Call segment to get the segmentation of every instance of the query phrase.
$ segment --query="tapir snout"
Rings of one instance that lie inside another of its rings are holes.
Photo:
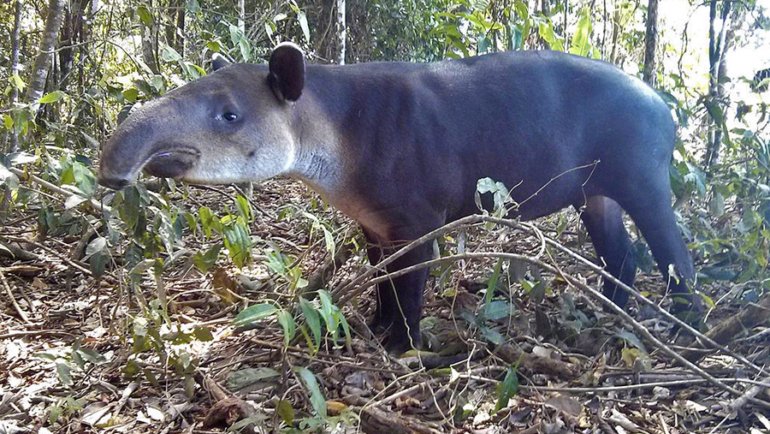
[[[600,260],[611,274],[631,286],[636,270],[631,243],[623,221],[623,210],[629,214],[647,241],[669,288],[677,299],[692,300],[693,265],[672,211],[668,170],[675,141],[675,126],[668,107],[651,87],[606,63],[557,52],[502,53],[429,64],[403,63],[375,63],[341,66],[305,65],[303,53],[293,44],[281,44],[273,51],[268,65],[230,65],[176,90],[136,111],[121,125],[105,146],[99,176],[103,184],[118,188],[134,180],[140,171],[200,183],[259,181],[282,173],[304,180],[340,210],[359,222],[369,243],[368,258],[374,265],[406,241],[415,239],[447,222],[478,211],[473,199],[478,179],[488,177],[504,183],[517,203],[516,216],[526,220],[546,215],[571,206],[579,211]],[[427,269],[400,276],[379,286],[375,324],[391,330],[389,347],[397,351],[420,345],[419,324]],[[428,244],[406,253],[387,267],[390,273],[430,259],[433,251]],[[604,293],[622,307],[629,296],[610,282],[604,283]]]

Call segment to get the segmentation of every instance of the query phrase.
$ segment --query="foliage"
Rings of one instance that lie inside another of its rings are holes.
[[[313,355],[324,347],[351,347],[351,330],[342,310],[324,289],[305,294],[309,279],[299,261],[276,242],[253,234],[259,215],[248,198],[237,193],[217,207],[194,203],[194,192],[172,181],[144,182],[118,192],[107,192],[97,185],[94,166],[100,145],[130,108],[206,74],[211,53],[218,52],[236,61],[263,62],[273,44],[289,39],[300,44],[317,63],[334,58],[336,40],[329,31],[333,2],[246,1],[247,16],[240,17],[235,3],[166,0],[135,2],[69,2],[45,93],[36,102],[24,99],[45,18],[42,2],[23,0],[21,11],[19,68],[12,69],[13,2],[0,3],[0,33],[0,70],[3,146],[0,158],[0,185],[4,197],[0,216],[6,223],[27,212],[37,216],[36,240],[84,239],[81,255],[72,261],[84,265],[97,280],[117,269],[131,299],[136,301],[123,324],[132,350],[122,372],[155,384],[164,381],[150,365],[159,364],[188,382],[199,365],[198,355],[185,349],[188,343],[207,344],[213,337],[207,327],[182,325],[170,312],[164,289],[175,269],[195,270],[210,281],[217,267],[264,267],[277,288],[275,298],[252,301],[250,292],[220,302],[240,308],[233,324],[245,327],[268,323],[280,326],[284,348],[305,343]],[[701,285],[730,286],[716,296],[733,295],[740,304],[753,302],[770,289],[770,142],[766,97],[743,93],[731,100],[709,100],[701,79],[707,72],[696,68],[686,41],[662,29],[664,40],[658,88],[682,127],[670,173],[681,225],[695,254]],[[646,1],[616,0],[602,10],[590,1],[366,0],[348,3],[349,62],[376,60],[432,61],[508,50],[551,49],[611,61],[634,73],[641,68]],[[462,317],[487,342],[498,345],[505,340],[495,326],[510,317],[515,307],[497,291],[505,272],[533,299],[541,299],[550,288],[542,280],[510,275],[515,265],[498,261],[490,271],[483,303]],[[298,420],[316,428],[328,420],[323,392],[315,373],[306,367],[288,368],[308,395],[312,415],[297,418],[290,401],[282,399],[277,410],[288,427]],[[89,367],[103,362],[100,354],[77,343],[65,351],[37,355],[51,364],[62,386],[69,387]],[[304,219],[310,235],[332,257],[345,240],[337,240],[334,225],[319,212],[283,209],[279,219]],[[747,44],[756,32],[769,27],[767,17],[753,1],[742,2],[727,22],[736,45]],[[477,185],[479,207],[501,216],[505,208],[513,208],[506,186],[486,178]],[[712,123],[724,131],[721,161],[707,167],[702,160]],[[501,410],[518,390],[517,366],[509,368],[502,383],[494,410]],[[616,334],[627,345],[622,358],[629,364],[647,357],[643,345],[623,329]],[[70,396],[50,408],[50,421],[75,415],[83,404]],[[568,301],[564,316],[569,327],[580,330],[588,320]],[[62,189],[54,194],[32,181],[31,174]],[[481,206],[491,197],[492,206]]]

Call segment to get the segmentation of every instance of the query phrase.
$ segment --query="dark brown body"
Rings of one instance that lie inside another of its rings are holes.
[[[572,205],[579,209],[599,256],[612,274],[631,285],[635,272],[629,239],[622,221],[622,208],[628,212],[647,240],[666,280],[674,292],[687,293],[695,272],[671,210],[668,171],[676,131],[668,108],[652,89],[609,64],[554,52],[506,53],[432,64],[383,63],[342,66],[305,65],[295,46],[284,45],[275,50],[269,66],[232,65],[171,93],[131,116],[106,145],[101,170],[102,182],[115,188],[132,180],[143,166],[150,173],[204,183],[256,181],[282,173],[302,179],[360,224],[373,247],[368,253],[374,264],[395,245],[414,239],[451,220],[476,212],[474,193],[478,178],[489,177],[510,187],[522,219],[533,219]],[[392,327],[390,347],[401,350],[419,344],[419,322],[427,271],[411,273],[380,287],[377,324]],[[395,261],[389,271],[430,259],[433,250],[428,244]],[[622,306],[628,295],[607,284],[604,291]],[[680,279],[669,279],[668,268],[672,266]]]

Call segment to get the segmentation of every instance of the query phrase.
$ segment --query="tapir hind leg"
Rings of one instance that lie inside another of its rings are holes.
[[[610,198],[602,196],[594,196],[587,199],[585,204],[575,205],[587,230],[595,249],[599,264],[605,266],[608,272],[629,286],[633,285],[636,269],[628,233],[623,223],[623,212],[619,204]],[[604,279],[603,294],[622,308],[627,303],[628,293],[607,279]]]
[[[698,310],[700,306],[700,299],[693,296],[691,291],[695,278],[694,266],[689,252],[677,225],[674,213],[670,203],[670,192],[668,182],[658,185],[637,185],[636,190],[645,194],[638,194],[625,200],[619,199],[621,205],[631,217],[643,235],[674,298],[674,302],[671,309],[674,313],[692,309]],[[674,276],[668,271],[673,267]]]

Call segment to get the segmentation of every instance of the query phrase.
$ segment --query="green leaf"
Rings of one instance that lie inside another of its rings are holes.
[[[56,362],[56,369],[59,380],[64,386],[68,386],[72,385],[71,369],[69,365],[63,362]]]
[[[5,129],[10,131],[13,127],[14,123],[13,117],[6,113],[6,114],[3,115],[3,121]]]
[[[483,318],[487,320],[494,321],[505,318],[509,316],[511,312],[511,305],[508,301],[502,300],[495,300],[485,305],[482,312]]]
[[[84,348],[80,348],[76,351],[82,359],[96,365],[97,364],[103,363],[107,360],[103,355],[94,350]]]
[[[495,345],[502,345],[505,341],[505,337],[499,332],[491,328],[485,327],[481,327],[480,331],[485,340]]]
[[[297,19],[300,26],[302,30],[305,41],[308,43],[310,42],[310,33],[307,19],[306,14],[302,11],[297,11]]]
[[[105,250],[107,246],[107,239],[103,237],[96,237],[90,242],[86,248],[85,257],[87,258],[97,253]]]
[[[136,11],[140,19],[145,26],[152,26],[154,20],[152,15],[147,5],[143,4],[137,7]]]
[[[245,309],[238,314],[234,320],[234,324],[237,326],[242,326],[250,324],[275,314],[278,310],[273,304],[267,303],[263,303],[261,304],[253,305]]]
[[[251,221],[253,213],[249,202],[247,198],[239,194],[236,198],[236,206],[239,213],[245,221]]]
[[[283,330],[284,338],[284,345],[288,346],[295,335],[296,329],[296,324],[292,315],[287,310],[282,309],[278,311],[277,318],[278,322],[281,326]]]
[[[485,296],[485,305],[489,305],[493,297],[498,285],[499,279],[501,272],[503,261],[501,257],[495,265],[493,271],[492,275],[488,281]]]
[[[616,332],[616,336],[622,339],[627,343],[637,348],[646,353],[646,349],[644,345],[637,335],[631,332],[626,330],[621,330]]]
[[[337,317],[335,314],[336,308],[334,305],[328,292],[324,291],[319,291],[318,293],[321,306],[319,311],[326,324],[327,329],[336,339],[338,326]]]
[[[590,13],[590,8],[587,7],[582,9],[575,34],[572,39],[571,46],[569,52],[576,55],[585,56],[588,54],[591,48],[590,39],[592,28]]]
[[[305,367],[298,367],[294,370],[300,377],[305,385],[310,395],[310,402],[317,416],[324,418],[327,416],[326,401],[320,389],[317,381],[313,373]]]
[[[40,98],[39,103],[42,104],[47,104],[52,103],[58,101],[65,95],[64,92],[57,90],[44,95]]]
[[[211,51],[216,53],[220,53],[224,51],[224,49],[220,42],[216,40],[211,40],[213,41],[207,41],[205,45],[207,49]]]
[[[199,326],[194,328],[192,334],[198,341],[207,342],[213,341],[214,337],[211,331],[208,327]]]
[[[245,225],[242,221],[236,220],[234,223],[227,225],[223,228],[224,244],[228,251],[229,256],[237,267],[242,267],[247,264],[251,256],[251,238]]]
[[[281,399],[278,402],[276,409],[279,415],[287,426],[294,426],[295,414],[294,409],[289,401]]]
[[[266,367],[259,368],[248,368],[232,372],[227,379],[227,385],[229,390],[238,390],[267,379],[279,377],[280,373],[274,369]]]
[[[14,86],[20,91],[23,91],[26,86],[26,85],[23,80],[18,74],[14,73],[11,77],[11,81]]]
[[[205,273],[209,270],[216,264],[218,257],[220,251],[222,246],[221,244],[215,244],[204,252],[197,252],[193,255],[192,260],[194,265],[201,273]]]
[[[308,301],[301,297],[300,296],[299,304],[305,318],[305,322],[313,335],[314,341],[316,348],[320,346],[321,340],[321,322],[319,313],[313,305]]]
[[[502,383],[498,387],[497,393],[498,397],[495,407],[495,413],[508,405],[508,401],[518,392],[519,382],[515,367],[511,366],[508,370]]]
[[[139,93],[138,89],[136,87],[132,87],[122,91],[122,94],[125,100],[131,103],[133,103],[137,100]]]
[[[161,52],[161,59],[167,62],[176,62],[182,60],[182,56],[173,48],[165,44]]]

